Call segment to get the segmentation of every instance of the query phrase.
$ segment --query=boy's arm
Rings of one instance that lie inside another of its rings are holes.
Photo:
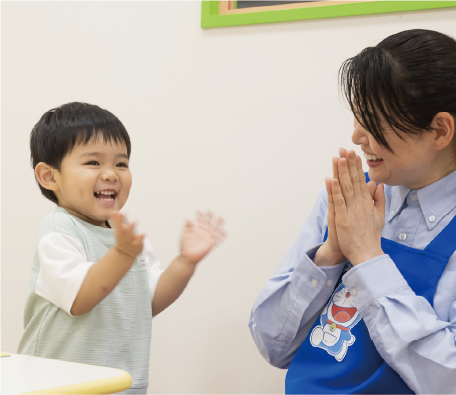
[[[154,317],[169,306],[180,296],[187,285],[195,270],[196,264],[208,254],[210,250],[224,238],[226,234],[222,227],[224,220],[220,217],[216,218],[210,211],[204,214],[198,212],[196,222],[188,221],[185,226],[181,240],[180,251],[180,255],[174,259],[165,271],[161,275],[158,281],[152,303],[152,313]]]
[[[161,312],[169,306],[180,296],[187,285],[195,270],[195,264],[194,264],[181,255],[180,255],[174,259],[168,267],[161,275],[158,281],[152,303],[152,315],[155,316]]]
[[[115,287],[133,264],[137,255],[142,251],[144,235],[138,235],[134,233],[134,223],[127,225],[123,224],[123,215],[119,213],[114,213],[112,219],[115,230],[116,244],[107,254],[90,268],[78,293],[73,303],[71,310],[71,314],[75,316],[81,315],[90,311],[106,297]]]
[[[92,266],[88,272],[86,277],[75,299],[71,309],[71,315],[76,316],[84,314],[90,311],[104,299],[115,287],[134,263],[135,258],[127,255],[121,252],[114,246],[106,255]]]

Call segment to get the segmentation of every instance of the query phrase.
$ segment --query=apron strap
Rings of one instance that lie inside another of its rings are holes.
[[[456,250],[456,215],[445,228],[431,241],[425,249],[425,251],[429,251],[437,255],[445,257],[450,258]]]

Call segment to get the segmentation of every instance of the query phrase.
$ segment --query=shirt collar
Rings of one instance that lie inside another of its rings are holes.
[[[456,170],[445,177],[427,186],[416,191],[421,209],[428,228],[431,231],[441,220],[445,216],[456,206]],[[411,189],[404,186],[398,186],[393,189],[388,220],[389,223],[401,210]]]
[[[445,177],[417,191],[420,204],[427,226],[429,230],[433,229],[440,221],[445,216],[456,206],[456,170]]]
[[[390,211],[388,214],[388,222],[391,222],[394,217],[399,214],[403,207],[408,194],[411,189],[408,188],[402,185],[393,187],[391,200],[390,207]]]

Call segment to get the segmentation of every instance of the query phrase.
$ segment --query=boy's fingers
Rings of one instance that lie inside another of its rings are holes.
[[[219,216],[217,220],[216,227],[219,228],[223,227],[225,223],[225,219],[223,217]]]
[[[128,231],[133,231],[134,233],[134,229],[137,224],[137,221],[133,221],[128,224],[126,224],[124,225],[124,229]]]
[[[121,213],[117,212],[113,212],[111,213],[111,217],[113,224],[113,226],[118,229],[123,225],[123,216]]]
[[[219,239],[220,240],[224,239],[227,235],[226,229],[225,231],[223,228],[218,228],[216,232],[217,235]]]
[[[208,224],[212,225],[213,220],[214,216],[214,213],[212,211],[208,210],[207,209],[206,215],[207,221],[208,219]]]
[[[199,210],[197,210],[196,217],[196,223],[200,223],[203,224],[207,223],[207,219],[206,214]]]

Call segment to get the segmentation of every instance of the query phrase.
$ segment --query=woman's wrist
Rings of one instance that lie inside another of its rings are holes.
[[[347,259],[340,253],[332,252],[325,242],[317,251],[312,261],[318,266],[332,266],[341,263]]]
[[[381,247],[380,248],[372,249],[367,248],[363,251],[359,253],[349,255],[351,256],[346,258],[352,263],[353,267],[354,266],[372,259],[385,254]]]

